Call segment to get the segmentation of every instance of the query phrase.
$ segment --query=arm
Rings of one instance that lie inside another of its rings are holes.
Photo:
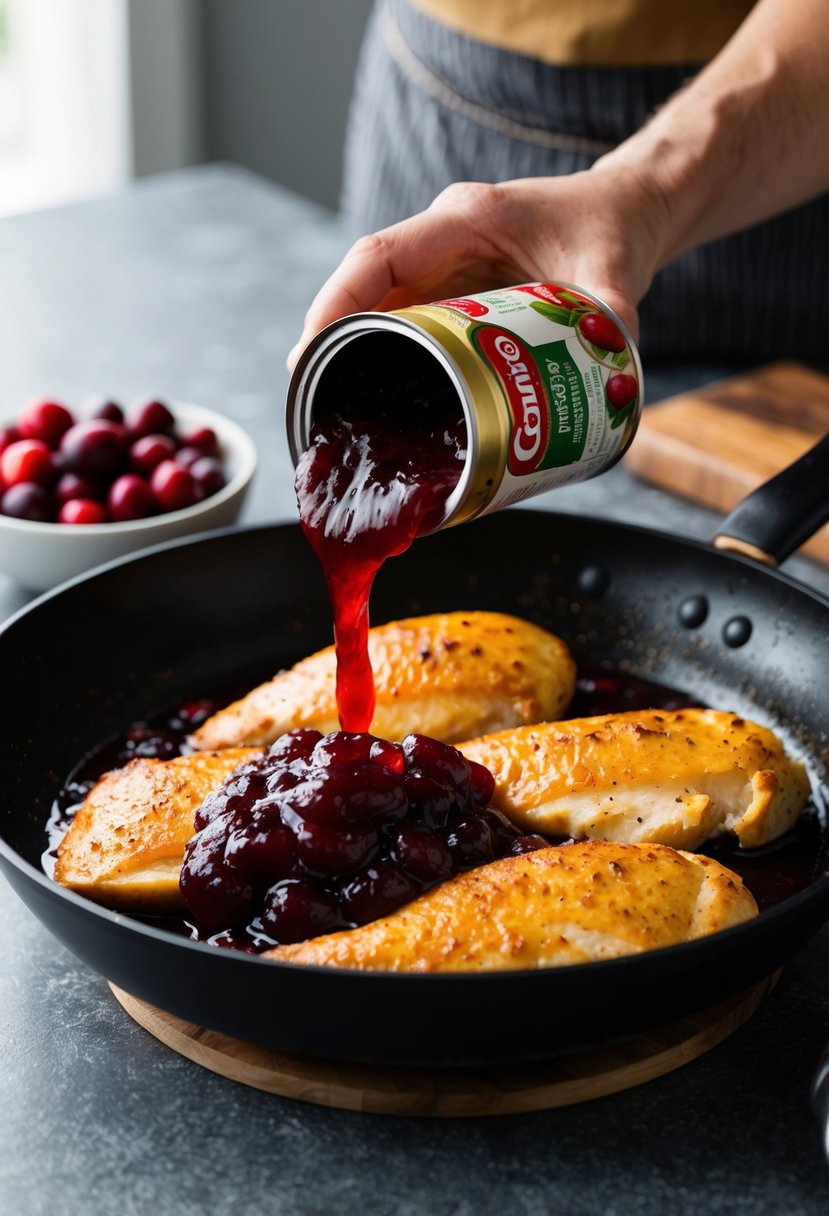
[[[561,177],[517,180],[496,185],[460,182],[443,191],[426,211],[357,242],[311,304],[299,345],[289,358],[318,330],[341,315],[367,309],[385,310],[530,279],[562,278],[593,289],[637,332],[636,307],[659,269],[682,251],[761,221],[829,189],[829,29],[825,0],[760,0],[724,49],[691,83],[672,98],[647,125],[587,171]]]

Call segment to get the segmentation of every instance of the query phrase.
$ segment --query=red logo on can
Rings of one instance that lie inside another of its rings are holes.
[[[476,300],[469,298],[451,298],[435,302],[437,305],[451,308],[461,312],[470,317],[475,318],[480,318],[486,316],[489,311],[487,307]]]
[[[492,327],[482,327],[475,336],[482,352],[489,361],[505,389],[513,419],[508,458],[508,469],[516,475],[526,475],[537,469],[546,454],[550,432],[550,411],[543,384],[536,365],[529,351],[514,334]]]

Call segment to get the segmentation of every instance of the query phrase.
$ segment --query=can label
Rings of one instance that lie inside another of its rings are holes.
[[[532,283],[428,305],[461,330],[499,382],[509,414],[510,434],[505,477],[489,510],[569,482],[586,479],[608,467],[626,447],[632,435],[641,406],[641,388],[637,357],[614,316],[604,305],[566,284]]]

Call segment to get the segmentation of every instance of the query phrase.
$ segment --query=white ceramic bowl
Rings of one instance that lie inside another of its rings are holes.
[[[211,427],[217,435],[228,482],[220,491],[191,507],[139,520],[103,524],[71,525],[27,521],[0,514],[0,569],[31,590],[45,590],[87,570],[128,553],[193,533],[230,525],[237,520],[256,466],[256,449],[250,437],[235,423],[218,413],[196,405],[173,402],[169,405],[179,425],[188,428],[199,425]]]

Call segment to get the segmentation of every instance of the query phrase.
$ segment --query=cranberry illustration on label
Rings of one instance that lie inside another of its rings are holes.
[[[584,337],[595,346],[614,353],[622,353],[626,347],[625,339],[618,327],[609,317],[597,312],[590,312],[585,314],[579,319],[578,327]]]
[[[633,376],[623,373],[617,373],[608,378],[605,390],[608,401],[613,408],[620,411],[627,407],[636,397],[638,389],[637,381]]]
[[[494,327],[481,328],[476,336],[479,347],[494,369],[505,389],[513,420],[508,459],[508,466],[511,472],[518,475],[531,473],[539,467],[546,453],[550,434],[550,409],[538,369],[528,349],[512,334]]]
[[[438,305],[448,307],[459,311],[472,318],[478,319],[487,315],[489,311],[486,305],[474,299],[468,298],[451,298],[436,302]]]

